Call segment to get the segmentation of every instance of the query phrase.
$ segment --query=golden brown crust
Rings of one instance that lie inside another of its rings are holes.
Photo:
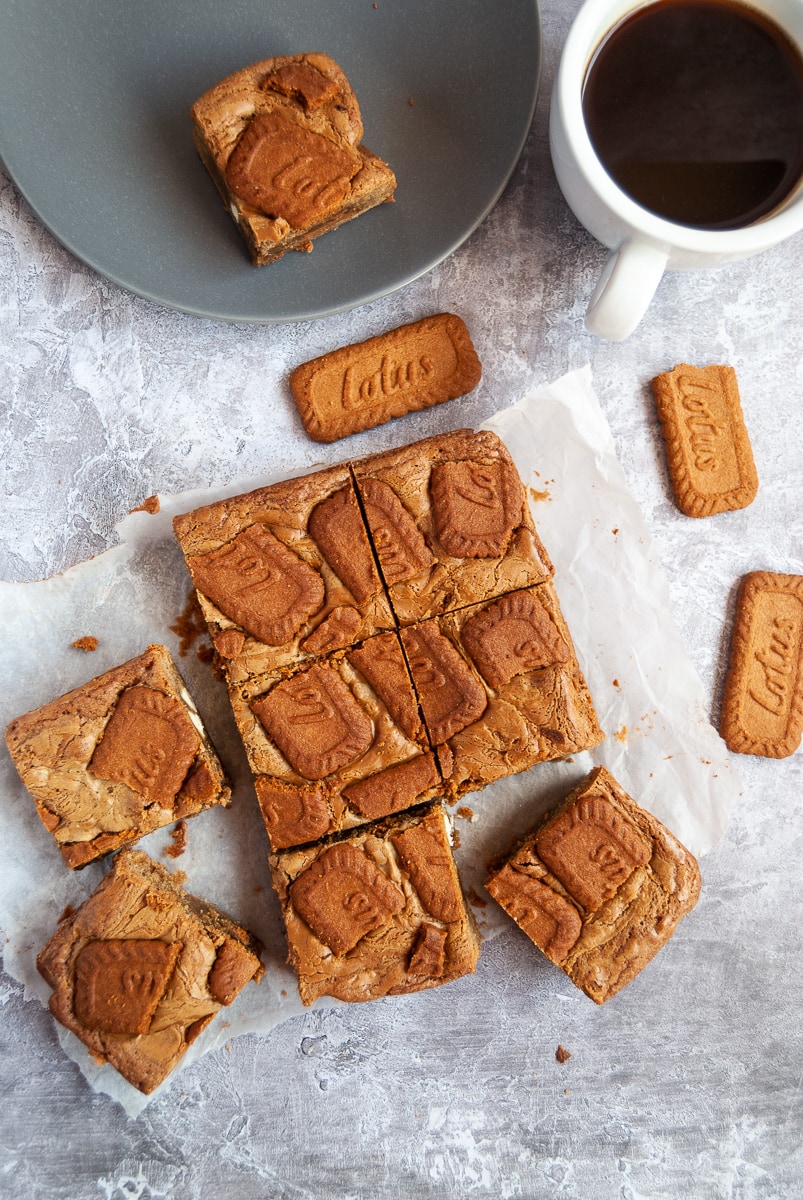
[[[334,640],[347,647],[395,625],[361,516],[348,466],[343,464],[202,507],[174,519],[174,532],[197,583],[199,601],[228,679],[237,686],[274,669],[288,668],[332,651]],[[203,590],[204,563],[221,557],[232,564],[228,584],[234,593],[225,610]],[[245,537],[251,554],[243,558],[240,570],[234,550]],[[286,634],[285,640],[270,644],[264,634],[274,637]],[[264,615],[271,617],[273,628],[265,630]],[[262,624],[255,623],[255,609],[262,611]],[[281,553],[269,552],[278,542]],[[267,553],[257,552],[264,541]]]
[[[479,933],[461,890],[450,846],[448,823],[443,807],[438,804],[367,826],[328,846],[316,845],[271,856],[272,877],[284,911],[288,939],[289,961],[296,971],[302,1001],[308,1005],[323,994],[347,1001],[360,1001],[433,987],[474,971],[479,953]]]
[[[489,892],[548,957],[565,971],[571,981],[600,1005],[634,978],[670,938],[681,918],[693,908],[700,894],[700,873],[695,859],[659,821],[633,801],[604,767],[595,768],[541,824],[514,849],[502,866],[494,871],[486,884]]]
[[[59,698],[10,722],[6,734],[7,745],[21,778],[35,800],[42,822],[54,838],[68,866],[75,868],[181,818],[191,816],[211,806],[230,803],[231,793],[220,763],[167,648],[154,644],[142,655],[103,674]]]
[[[439,750],[448,749],[448,771],[444,768],[446,793],[452,800],[507,775],[526,770],[540,762],[562,758],[598,744],[603,736],[555,591],[548,583],[481,605],[472,606],[401,632],[430,738]],[[450,646],[452,657],[432,653],[434,647]],[[431,691],[436,705],[429,713],[424,698]],[[467,689],[470,678],[472,702],[467,704]],[[463,723],[459,714],[469,716],[477,714]],[[421,631],[430,631],[422,643]],[[479,648],[479,661],[471,660]],[[497,682],[492,686],[485,673]]]
[[[371,639],[357,650],[300,669],[289,675],[275,673],[229,689],[233,712],[255,782],[264,821],[274,850],[305,843],[396,811],[402,803],[419,804],[443,794],[443,785],[419,719],[412,728],[407,719],[418,707],[396,633]],[[381,666],[390,660],[396,671],[386,681]],[[397,656],[388,656],[388,640],[397,648]],[[383,653],[379,658],[373,652],[378,642]]]
[[[758,489],[758,480],[751,447],[742,412],[735,371],[730,366],[714,365],[702,368],[682,364],[652,380],[652,388],[665,442],[668,466],[676,501],[683,514],[697,518],[745,507],[751,503]]]
[[[481,366],[464,322],[454,314],[442,313],[397,328],[362,342],[343,347],[298,366],[290,375],[289,387],[308,435],[317,441],[330,442],[381,424],[393,418],[462,396],[477,386],[481,376]]]
[[[384,556],[393,569],[385,572],[385,581],[396,618],[402,626],[546,580],[554,571],[534,526],[524,489],[507,448],[496,435],[488,431],[458,430],[356,461],[352,465],[361,499],[376,481],[390,490],[410,526],[417,530],[431,558],[431,564],[400,574],[395,568],[396,561],[407,561],[409,537],[400,521],[385,508],[365,509],[373,545],[386,548]],[[450,474],[457,470],[467,476],[458,480],[459,494]]]
[[[757,571],[745,575],[740,585],[731,640],[729,668],[725,683],[719,731],[730,749],[737,752],[779,758],[789,756],[798,748],[803,732],[803,576]]]
[[[109,1062],[137,1089],[149,1094],[168,1076],[195,1037],[224,1005],[229,1005],[250,979],[258,980],[263,973],[258,944],[249,933],[225,914],[184,891],[177,878],[141,851],[123,850],[116,857],[108,874],[85,903],[61,923],[36,960],[40,972],[53,990],[49,1005],[55,1017],[80,1038],[95,1057]]]
[[[358,102],[342,70],[326,55],[313,53],[271,58],[245,68],[221,81],[196,101],[191,113],[195,146],[245,240],[255,266],[274,261],[290,250],[309,250],[313,239],[393,196],[396,180],[390,167],[361,145],[362,123]]]

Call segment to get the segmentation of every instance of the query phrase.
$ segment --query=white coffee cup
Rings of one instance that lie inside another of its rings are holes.
[[[729,230],[706,230],[676,224],[647,210],[620,189],[595,153],[585,123],[582,104],[583,80],[595,50],[608,31],[626,15],[649,4],[652,0],[587,0],[574,21],[565,44],[553,90],[550,114],[550,147],[557,180],[570,207],[587,230],[612,251],[587,308],[586,327],[593,333],[617,342],[626,339],[644,316],[664,271],[718,267],[757,254],[803,230],[803,180],[771,214],[743,227]],[[803,53],[803,3],[799,0],[750,0],[749,7],[771,18]]]

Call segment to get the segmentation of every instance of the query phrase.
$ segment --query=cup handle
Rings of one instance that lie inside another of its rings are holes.
[[[610,255],[588,306],[585,321],[586,328],[592,333],[612,341],[623,341],[633,332],[646,312],[665,269],[669,254],[660,247],[641,241],[628,241]]]

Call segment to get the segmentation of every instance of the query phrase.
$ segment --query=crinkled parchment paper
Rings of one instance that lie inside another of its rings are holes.
[[[696,854],[704,854],[721,836],[740,785],[721,740],[708,721],[702,687],[688,659],[670,613],[667,584],[640,511],[628,491],[587,368],[534,391],[487,423],[508,444],[531,496],[534,518],[556,568],[555,583],[607,740],[593,751],[558,764],[544,764],[466,798],[456,817],[459,865],[465,886],[481,898],[486,860],[531,826],[539,815],[596,764],[604,762],[635,799],[652,811]],[[274,481],[266,478],[237,481],[224,489],[162,497],[160,513],[134,512],[118,525],[120,545],[54,579],[32,584],[0,584],[0,624],[6,637],[0,672],[0,720],[3,728],[13,718],[141,652],[151,642],[164,642],[177,655],[179,642],[170,629],[185,605],[190,581],[171,530],[171,517],[205,503]],[[279,909],[272,892],[266,863],[269,847],[222,685],[192,651],[177,661],[234,783],[234,806],[201,814],[190,821],[187,851],[173,864],[162,853],[171,842],[168,829],[148,836],[140,845],[156,858],[186,873],[188,888],[230,912],[263,939],[267,971],[259,986],[249,985],[194,1044],[173,1076],[203,1053],[246,1031],[266,1032],[302,1007],[287,965]],[[3,748],[0,758],[0,806],[4,830],[0,845],[0,895],[6,969],[46,1004],[50,991],[35,969],[35,958],[67,906],[77,907],[96,886],[105,868],[96,863],[77,873],[66,868]],[[116,1098],[134,1116],[149,1102],[110,1067],[97,1067],[76,1037],[58,1026],[61,1043],[95,1088]],[[491,901],[477,911],[486,939],[504,927],[508,919]],[[71,648],[71,643],[87,634],[99,638],[94,654]]]

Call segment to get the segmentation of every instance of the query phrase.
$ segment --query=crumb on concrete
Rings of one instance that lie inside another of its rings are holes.
[[[72,647],[87,652],[93,652],[97,649],[98,643],[98,638],[90,635],[85,635],[71,643]]]

